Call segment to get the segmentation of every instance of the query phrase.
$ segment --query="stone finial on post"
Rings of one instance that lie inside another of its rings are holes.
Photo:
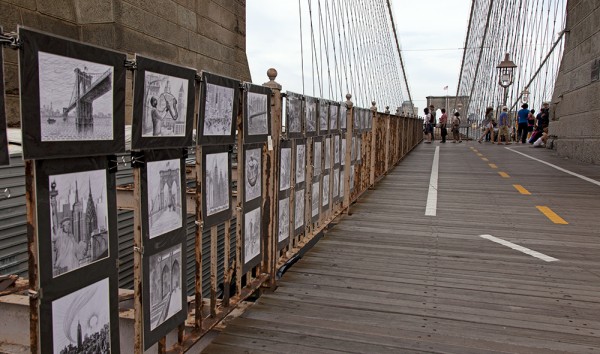
[[[389,106],[386,106],[385,109],[385,114],[390,114],[390,111]]]
[[[374,101],[372,101],[372,105],[370,109],[372,112],[376,112],[377,111],[376,102]]]
[[[353,108],[353,102],[351,100],[352,96],[349,92],[345,97],[346,97],[346,101],[345,102],[347,108],[349,109]]]
[[[282,89],[282,86],[278,83],[275,80],[278,74],[277,70],[273,68],[269,68],[267,71],[267,75],[269,79],[269,81],[263,84],[263,86],[271,88],[271,89],[280,90]]]
[[[400,116],[402,114],[401,109],[401,107],[398,107],[397,106],[395,115]]]

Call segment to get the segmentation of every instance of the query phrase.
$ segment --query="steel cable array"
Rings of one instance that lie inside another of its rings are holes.
[[[339,101],[345,100],[346,93],[352,93],[354,104],[366,108],[371,107],[371,102],[375,100],[381,112],[386,105],[393,111],[406,100],[411,101],[411,97],[398,41],[394,26],[389,0],[378,0],[365,2],[349,0],[299,0],[301,54],[302,58],[302,76],[303,94]],[[306,60],[310,55],[310,65]],[[304,22],[309,25],[303,27]]]
[[[517,65],[512,85],[507,90],[507,107],[513,112],[519,109],[523,101],[522,93],[526,88],[529,92],[528,107],[538,109],[544,101],[550,101],[562,57],[563,45],[562,41],[565,25],[567,0],[473,0],[456,95],[458,104],[454,109],[460,108],[462,115],[467,117],[469,122],[482,122],[486,107],[491,106],[497,111],[504,102],[504,90],[498,83],[498,71],[496,67],[504,58],[505,53],[510,53],[510,59]]]

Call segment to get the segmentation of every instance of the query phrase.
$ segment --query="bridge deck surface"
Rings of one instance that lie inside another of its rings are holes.
[[[492,352],[541,353],[563,352],[588,353],[600,351],[600,196],[600,186],[514,152],[521,152],[600,182],[600,168],[556,157],[552,151],[519,145],[501,146],[469,142],[460,144],[421,144],[372,190],[367,192],[352,208],[352,215],[345,217],[282,278],[276,291],[264,295],[240,317],[233,320],[204,352],[211,353],[373,353],[428,352],[480,353]],[[435,147],[440,147],[437,216],[424,216]],[[480,237],[488,234],[558,259],[548,262]],[[547,206],[569,224],[556,224],[538,210],[536,206]],[[532,195],[521,194],[513,185],[520,185]]]

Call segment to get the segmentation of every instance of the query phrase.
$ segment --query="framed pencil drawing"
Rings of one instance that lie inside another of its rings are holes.
[[[106,155],[125,151],[124,127],[125,103],[125,54],[51,35],[20,26],[18,30],[23,45],[20,53],[20,82],[23,148],[24,159],[39,159],[84,156]]]
[[[203,184],[202,189],[202,196],[203,218],[204,228],[208,228],[212,226],[228,220],[231,216],[231,161],[229,149],[229,145],[220,145],[216,146],[207,146],[203,147],[202,152],[203,173],[202,180]]]
[[[136,60],[137,67],[134,78],[134,100],[132,128],[132,150],[186,147],[192,145],[192,135],[195,100],[195,70],[174,65],[137,55]]]
[[[200,116],[197,129],[198,135],[197,140],[199,145],[214,145],[231,144],[235,143],[236,118],[237,118],[240,95],[240,82],[234,79],[203,72],[202,77],[200,104]]]
[[[304,96],[299,94],[287,91],[286,94],[286,133],[288,138],[299,138],[303,137],[303,110]]]
[[[245,143],[266,142],[271,130],[270,98],[272,93],[270,89],[266,87],[250,84],[246,84],[244,94],[244,139]]]

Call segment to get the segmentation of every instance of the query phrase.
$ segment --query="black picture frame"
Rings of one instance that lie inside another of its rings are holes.
[[[278,250],[280,250],[287,246],[293,233],[293,229],[291,226],[292,215],[291,206],[291,202],[292,200],[290,191],[289,191],[283,195],[280,195],[277,208],[278,212],[277,224],[278,236]]]
[[[253,268],[261,263],[263,251],[263,212],[261,206],[257,206],[256,208],[244,208],[242,219],[242,252],[241,256],[242,262],[242,274],[246,273]],[[252,242],[249,246],[248,237],[252,237]]]
[[[0,166],[5,166],[10,164],[10,159],[9,155],[6,118],[5,101],[4,74],[4,70],[3,51],[0,47]],[[0,25],[0,33],[3,33],[3,29]]]
[[[292,163],[294,150],[292,147],[292,143],[291,139],[286,141],[280,141],[280,147],[278,156],[280,164],[279,165],[279,195],[281,195],[288,192],[292,186],[291,182],[292,180],[292,172],[296,173],[294,167]]]
[[[322,173],[323,169],[323,162],[324,158],[323,151],[323,137],[314,137],[312,144],[312,158],[313,172],[312,179],[319,177]]]
[[[217,225],[230,219],[232,214],[231,187],[232,175],[231,152],[230,145],[215,145],[213,146],[203,146],[202,149],[202,195],[202,220],[204,229]],[[226,186],[222,185],[224,181],[219,181],[220,185],[216,190],[207,184],[207,177],[211,177],[215,172],[215,168],[219,170],[220,178],[222,178],[222,172],[223,166],[214,164],[221,161],[225,158],[222,154],[226,154],[227,163],[227,176]],[[209,201],[208,194],[212,193],[213,198],[222,198],[219,194],[219,189],[226,188],[227,194],[227,200],[222,203],[213,211],[207,209],[209,206],[207,202]],[[210,156],[211,162],[212,166],[207,166],[207,160]],[[212,174],[207,174],[208,169],[213,169]],[[216,154],[220,156],[212,156]],[[215,161],[218,157],[219,161]],[[227,204],[226,208],[223,207]]]
[[[52,298],[64,293],[64,288],[71,288],[66,284],[88,284],[88,274],[97,274],[105,277],[116,274],[115,263],[118,256],[117,207],[116,196],[116,175],[110,171],[111,162],[107,156],[96,157],[41,160],[35,162],[38,257],[38,267],[40,287],[44,289],[44,294]],[[61,254],[60,250],[67,248],[71,254]],[[89,263],[81,265],[82,259]]]
[[[328,171],[323,174],[321,181],[321,203],[320,201],[321,212],[327,211],[331,202],[331,173]]]
[[[340,102],[339,107],[339,128],[340,132],[346,132],[347,130],[347,110],[348,110],[347,106],[345,102]]]
[[[312,182],[311,189],[311,219],[313,223],[317,222],[319,220],[321,209],[321,198],[322,194],[321,189],[321,181],[320,176],[318,178],[314,178]]]
[[[306,180],[307,176],[307,168],[306,159],[307,155],[306,144],[306,139],[295,139],[294,142],[293,155],[295,162],[294,167],[295,179],[295,183],[297,189],[303,186]]]
[[[336,102],[332,101],[331,103],[330,101],[329,118],[329,133],[332,134],[336,134],[340,132],[340,106],[339,102]]]
[[[142,226],[142,238],[145,251],[152,253],[185,240],[187,227],[186,223],[187,215],[185,168],[185,155],[183,149],[162,149],[160,150],[147,150],[143,152],[144,163],[141,169],[141,204]],[[161,184],[157,190],[156,183]]]
[[[103,155],[125,152],[124,118],[125,114],[125,54],[18,26],[18,33],[23,46],[19,53],[23,154],[24,159],[40,159]],[[80,104],[73,101],[74,96],[91,101],[99,100],[98,107],[87,101]],[[67,117],[71,110],[82,112],[84,119]],[[73,66],[76,71],[67,82],[60,73],[73,73]],[[55,99],[59,99],[57,116],[53,107]],[[94,109],[106,108],[106,112],[98,112],[94,118]],[[112,89],[112,99],[105,95]],[[71,95],[68,102],[63,98]],[[93,124],[95,120],[102,123]],[[101,70],[97,74],[94,70]]]
[[[323,99],[318,99],[318,128],[319,132],[318,135],[323,136],[329,134],[329,121],[330,101]]]
[[[235,144],[235,139],[236,125],[239,106],[241,82],[234,79],[205,72],[201,72],[202,78],[200,98],[199,103],[200,109],[197,130],[197,145],[214,145]],[[212,128],[215,120],[212,114],[217,114],[222,117],[223,122],[215,122],[218,123],[223,123],[223,128],[219,131],[218,127]],[[211,110],[222,109],[226,112],[213,113],[207,114],[207,109]],[[208,99],[215,103],[221,103],[223,107],[215,107],[213,104],[207,105]],[[232,112],[228,112],[230,108]],[[230,124],[230,128],[226,127]]]
[[[318,99],[314,97],[308,96],[304,96],[303,114],[305,137],[313,137],[317,136],[319,131],[318,126],[318,110],[319,106]]]
[[[353,133],[355,134],[359,134],[361,129],[361,124],[362,120],[361,116],[362,112],[362,108],[354,107],[353,112]]]
[[[149,252],[145,252],[143,259],[143,269],[142,290],[143,298],[147,300],[143,302],[143,337],[145,351],[174,329],[185,322],[187,318],[187,312],[186,247],[186,242],[180,242]],[[165,299],[169,299],[166,303],[167,317],[162,322],[154,324],[152,320],[157,320],[153,311],[164,312]],[[178,303],[181,307],[169,316],[168,312],[172,305],[177,307]],[[150,286],[158,286],[159,294],[152,293]],[[158,266],[159,275],[155,274]]]
[[[302,188],[298,188],[294,190],[294,202],[293,223],[294,235],[297,236],[303,233],[305,228],[306,197],[305,192],[304,185]],[[298,219],[301,222],[297,222]]]
[[[334,167],[331,174],[331,191],[332,189],[331,197],[331,201],[332,205],[340,201],[340,187],[341,183],[340,173],[341,169],[340,169],[339,165],[335,167]]]
[[[196,70],[179,66],[142,56],[136,54],[136,64],[137,68],[134,75],[134,92],[132,130],[132,150],[141,150],[188,147],[193,145],[192,137],[195,103],[195,84]],[[156,106],[152,107],[152,98],[156,98]],[[183,104],[183,109],[179,109]]]
[[[267,142],[268,136],[271,136],[271,110],[270,112],[272,91],[270,88],[249,83],[244,83],[244,125],[244,143],[252,143]],[[265,113],[259,110],[255,112],[257,106],[263,106],[262,100],[264,100]]]
[[[333,144],[333,140],[332,136],[323,136],[322,138],[323,152],[323,156],[322,154],[323,160],[323,169],[324,173],[328,173],[332,168],[334,163],[334,157],[332,153]]]
[[[304,137],[304,101],[304,97],[303,95],[288,91],[286,94],[286,134],[289,139],[295,139]]]
[[[257,206],[262,204],[263,186],[262,176],[264,160],[263,159],[263,153],[264,143],[256,143],[254,144],[243,144],[243,151],[244,166],[243,177],[243,183],[238,183],[238,193],[243,193],[243,202],[245,206]]]
[[[88,340],[86,331],[91,328],[86,324],[93,315],[97,321],[101,320],[108,321],[108,332],[110,336],[110,353],[120,353],[118,279],[115,266],[113,262],[114,275],[106,276],[102,273],[88,273],[75,283],[65,282],[60,292],[51,294],[44,291],[44,296],[40,299],[39,312],[39,344],[40,352],[44,354],[59,353],[64,344],[58,343],[68,341],[73,342],[79,339],[84,343]],[[76,339],[60,338],[68,335],[58,333],[66,327],[76,332]],[[100,333],[107,330],[105,325],[100,326],[96,325],[95,329],[101,328]],[[103,306],[94,300],[102,300],[109,302]],[[71,321],[71,325],[64,326],[64,320]],[[78,327],[73,328],[76,317],[78,321]],[[82,322],[82,317],[89,319]],[[68,308],[69,312],[63,309]]]

